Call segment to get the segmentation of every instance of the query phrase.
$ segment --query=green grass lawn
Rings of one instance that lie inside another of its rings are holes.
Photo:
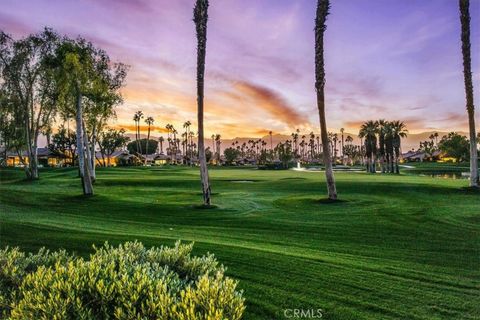
[[[463,189],[469,181],[402,175],[368,175],[364,173],[336,172],[337,188],[342,202],[330,204],[321,201],[326,191],[323,172],[269,171],[249,169],[210,169],[216,209],[198,209],[201,199],[198,169],[168,167],[99,169],[94,198],[82,198],[79,180],[74,169],[53,169],[41,171],[41,181],[29,183],[23,181],[23,172],[19,170],[1,170],[0,200],[1,208],[0,246],[14,245],[30,252],[44,246],[54,249],[62,247],[84,255],[91,251],[91,245],[108,241],[115,244],[127,240],[139,239],[147,245],[173,244],[177,239],[195,242],[195,254],[213,252],[228,268],[228,274],[239,280],[247,301],[246,319],[285,319],[283,309],[323,309],[324,319],[480,319],[480,193]]]

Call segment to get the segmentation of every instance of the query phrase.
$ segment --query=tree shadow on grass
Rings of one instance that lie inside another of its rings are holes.
[[[312,199],[312,200],[314,204],[331,205],[342,205],[347,203],[351,201],[347,200],[341,199],[332,200],[334,199],[325,198],[321,198],[323,199]]]
[[[470,195],[480,195],[480,187],[463,187],[459,189],[459,191],[461,194]]]
[[[198,210],[207,210],[216,209],[220,209],[220,207],[216,205],[209,205],[202,204],[198,205],[192,205],[191,208]]]

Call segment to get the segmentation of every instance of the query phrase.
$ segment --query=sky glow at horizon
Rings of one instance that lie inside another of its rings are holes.
[[[411,132],[432,131],[466,131],[467,125],[461,56],[458,0],[333,0],[327,27],[325,44],[327,85],[326,89],[327,121],[329,129],[336,132],[342,127],[355,134],[361,121],[380,118],[404,120]],[[205,90],[205,127],[207,137],[215,132],[225,137],[263,136],[270,131],[287,134],[298,128],[303,132],[319,131],[314,85],[314,29],[315,0],[211,0],[209,12]],[[194,0],[101,0],[61,1],[31,0],[25,1],[3,0],[0,10],[0,29],[18,38],[48,26],[63,34],[84,37],[106,50],[114,61],[121,61],[131,66],[123,93],[126,102],[117,109],[118,118],[112,125],[129,129],[133,127],[133,115],[138,109],[155,118],[156,136],[167,123],[172,123],[179,131],[186,120],[196,123],[196,41],[192,13]],[[477,125],[480,120],[480,0],[471,2],[471,33],[475,104],[477,108]]]

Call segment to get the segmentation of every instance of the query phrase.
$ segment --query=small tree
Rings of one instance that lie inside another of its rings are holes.
[[[466,137],[455,132],[452,132],[447,135],[442,137],[442,138],[438,144],[439,149],[447,155],[447,156],[455,158],[458,162],[465,161],[469,159],[469,142]]]
[[[68,129],[62,124],[58,129],[57,133],[53,134],[51,140],[51,144],[48,145],[49,150],[54,153],[64,156],[66,158],[70,159],[70,165],[74,166],[76,155],[76,136],[74,131]]]
[[[138,142],[133,141],[129,143],[128,142],[127,149],[131,154],[136,154],[140,151],[136,148],[139,148],[143,151],[145,155],[148,155],[155,154],[158,147],[158,142],[155,140],[151,139],[147,141],[147,139],[141,139],[137,141]],[[148,148],[147,150],[147,146],[148,144]]]
[[[103,162],[104,166],[110,166],[110,162],[112,154],[117,150],[121,148],[126,145],[130,138],[125,136],[125,130],[123,129],[117,130],[110,128],[100,133],[98,141],[99,148],[103,158]],[[107,161],[105,163],[105,156],[107,157]]]
[[[224,151],[225,160],[228,165],[232,165],[238,158],[240,155],[240,150],[230,147],[228,149],[227,147]]]

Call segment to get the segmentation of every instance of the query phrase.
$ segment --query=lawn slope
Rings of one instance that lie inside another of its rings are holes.
[[[361,173],[336,173],[337,187],[342,202],[330,204],[319,201],[325,194],[324,174],[320,172],[268,171],[249,169],[212,169],[210,173],[216,209],[198,209],[201,199],[198,169],[177,167],[115,168],[99,169],[94,198],[80,197],[80,182],[74,169],[50,169],[41,172],[41,180],[33,183],[24,182],[21,170],[0,170],[0,246],[14,245],[30,251],[43,246],[54,249],[62,247],[84,255],[90,253],[92,244],[138,239],[149,245],[172,244],[175,240],[194,241],[196,253],[213,252],[228,268],[228,273],[238,279],[247,299],[246,319],[284,319],[284,309],[323,309],[324,319],[478,319],[480,313],[480,194],[460,188],[468,184],[466,180],[436,179],[416,176],[372,175]]]

